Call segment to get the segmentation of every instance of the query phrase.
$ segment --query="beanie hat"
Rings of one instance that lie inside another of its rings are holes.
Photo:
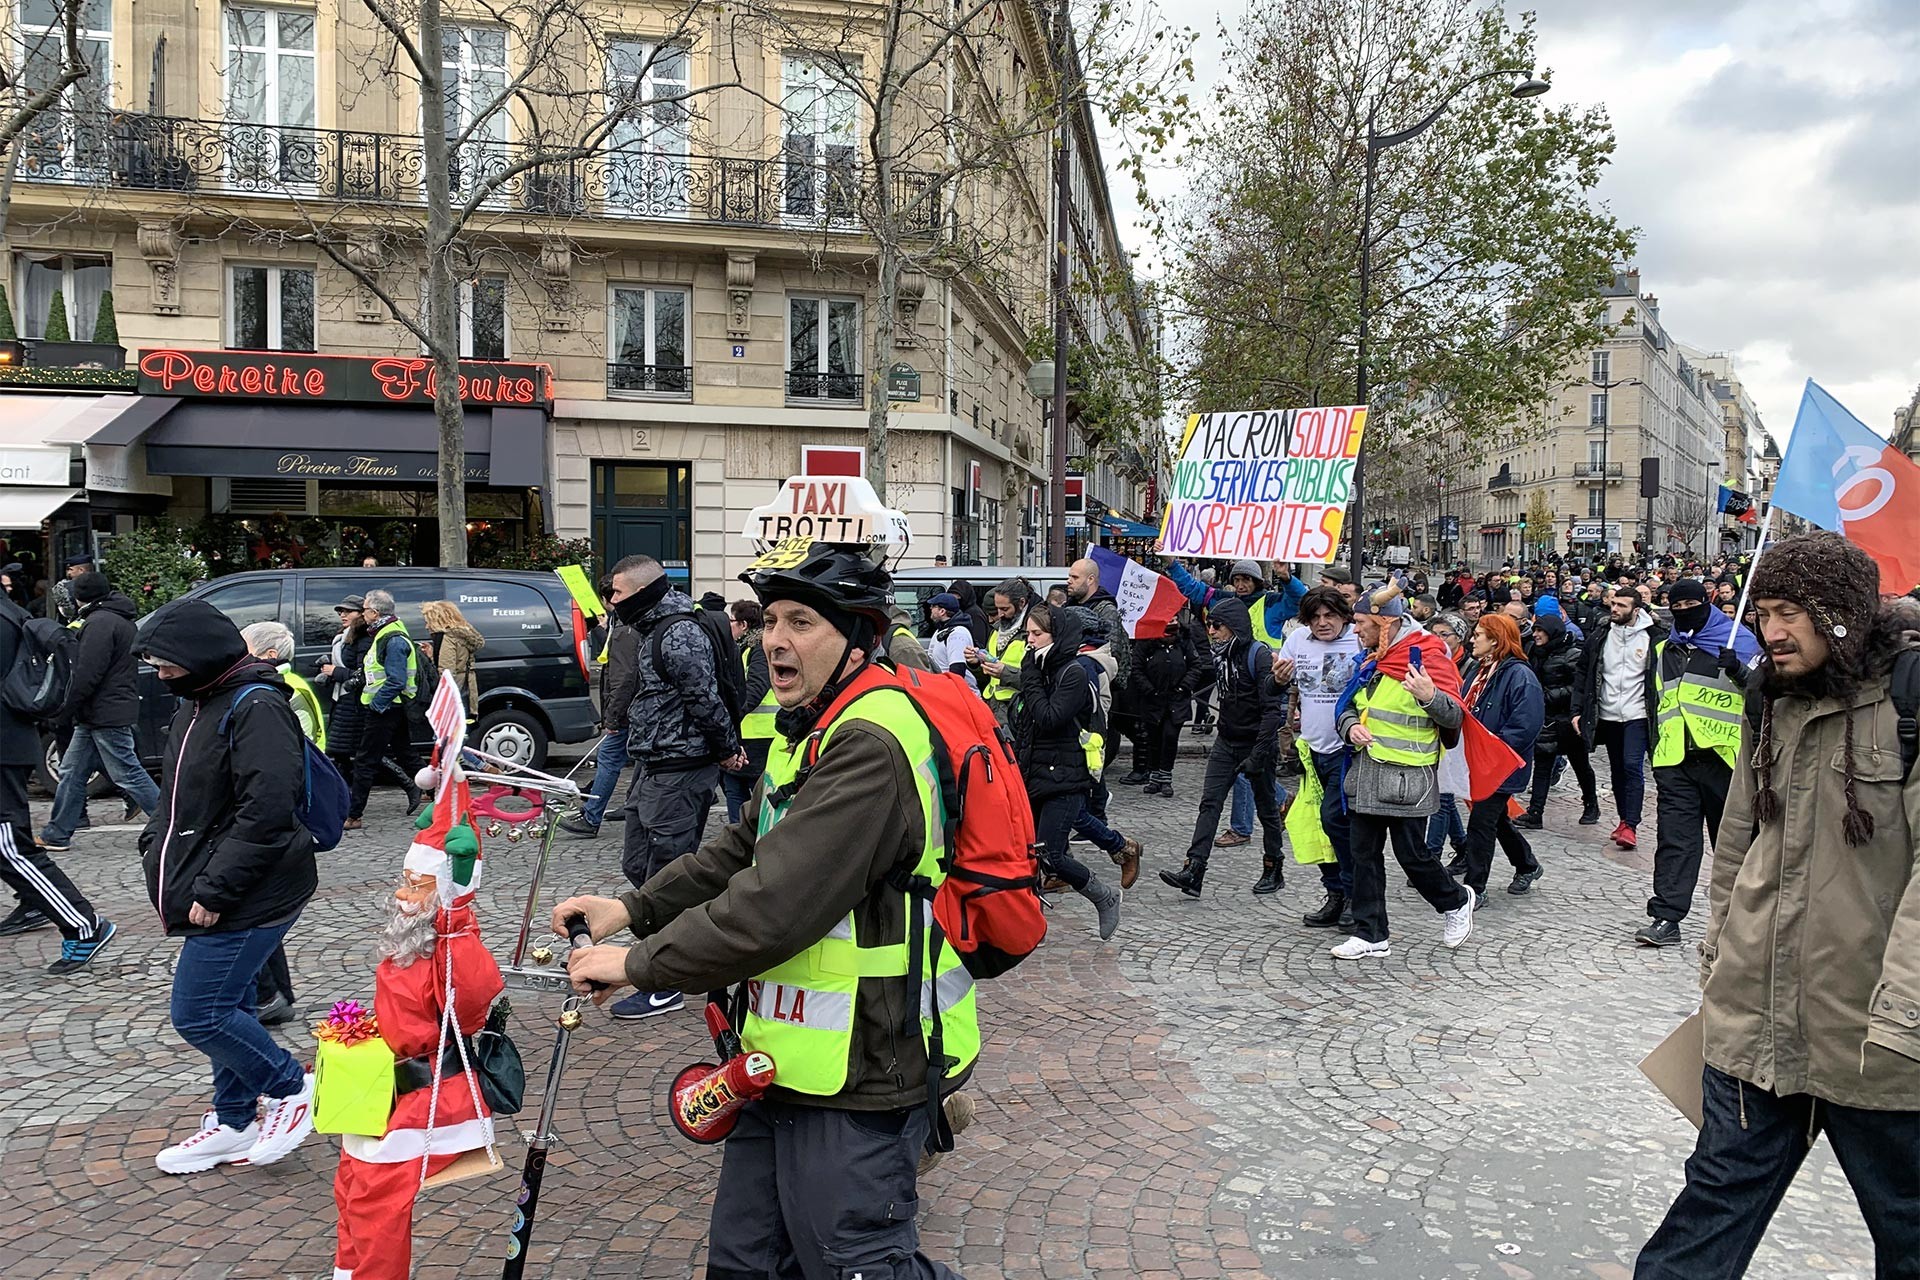
[[[1551,616],[1565,618],[1559,599],[1551,595],[1543,595],[1535,600],[1533,610],[1536,618]]]
[[[481,880],[483,859],[479,838],[472,824],[470,786],[463,776],[439,787],[433,806],[421,815],[416,824],[416,834],[404,860],[405,871],[434,876],[445,904],[454,908],[469,904]]]
[[[1860,671],[1869,630],[1879,603],[1880,578],[1878,566],[1866,552],[1837,533],[1818,531],[1787,538],[1767,548],[1755,564],[1750,584],[1750,598],[1787,600],[1805,607],[1815,628],[1830,644],[1830,663],[1843,672]],[[1753,813],[1760,824],[1770,824],[1780,817],[1781,805],[1770,774],[1778,756],[1773,733],[1774,696],[1764,694],[1760,729],[1752,757],[1757,774]],[[1844,791],[1847,808],[1841,827],[1846,844],[1855,847],[1865,844],[1874,834],[1874,818],[1858,806],[1856,791],[1854,713],[1849,706],[1844,723]]]
[[[82,604],[95,602],[104,598],[111,592],[111,586],[105,575],[97,571],[90,571],[75,578],[71,588],[72,594],[75,601]]]
[[[1242,559],[1234,562],[1229,571],[1229,579],[1241,576],[1249,577],[1257,583],[1264,584],[1266,576],[1258,562],[1250,559]]]
[[[1707,592],[1703,583],[1696,579],[1684,578],[1676,581],[1667,588],[1669,605],[1689,602],[1704,604],[1707,600]]]

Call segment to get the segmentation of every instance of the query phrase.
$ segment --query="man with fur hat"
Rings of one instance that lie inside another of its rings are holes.
[[[468,784],[458,767],[443,764],[432,809],[422,815],[392,899],[375,976],[374,1010],[379,1034],[395,1055],[395,1099],[385,1135],[344,1134],[334,1190],[338,1212],[334,1280],[406,1280],[410,1268],[413,1208],[424,1179],[444,1170],[465,1152],[493,1148],[493,1122],[471,1056],[470,1038],[481,1030],[505,984],[497,963],[480,938],[473,900],[484,866],[478,837],[472,825]]]
[[[1701,950],[1704,1120],[1682,1192],[1638,1259],[1636,1280],[1733,1280],[1742,1275],[1818,1131],[1825,1129],[1874,1239],[1881,1280],[1920,1277],[1920,876],[1920,773],[1912,768],[1912,700],[1920,700],[1920,645],[1896,608],[1878,602],[1879,572],[1868,554],[1834,533],[1818,532],[1784,540],[1758,557],[1750,590],[1764,646],[1711,870],[1710,919]]]
[[[1759,660],[1759,645],[1749,630],[1708,605],[1704,585],[1693,579],[1680,579],[1668,590],[1673,631],[1657,645],[1652,659],[1655,707],[1651,755],[1657,784],[1658,843],[1655,854],[1653,895],[1646,909],[1652,921],[1634,936],[1641,945],[1661,947],[1679,945],[1680,923],[1690,911],[1704,853],[1702,824],[1717,843],[1728,785],[1738,748],[1747,675]]]

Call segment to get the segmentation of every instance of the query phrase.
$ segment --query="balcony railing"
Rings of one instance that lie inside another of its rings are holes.
[[[34,121],[21,142],[20,181],[147,191],[317,199],[413,206],[424,204],[425,153],[419,136],[200,120],[133,113],[46,112]],[[449,177],[456,200],[486,190],[485,208],[564,217],[681,221],[856,230],[878,209],[873,181],[863,167],[841,156],[820,162],[792,152],[773,158],[666,153],[632,144],[583,158],[532,163],[543,152],[524,143],[475,139],[449,158]],[[940,224],[939,177],[920,170],[896,170],[892,176],[891,209],[931,234]]]
[[[1573,472],[1574,478],[1580,480],[1617,480],[1623,477],[1623,463],[1583,463],[1574,465]]]
[[[864,375],[857,373],[840,373],[794,370],[788,372],[786,379],[786,396],[792,400],[856,403],[864,398]]]
[[[692,370],[691,366],[621,363],[609,363],[607,367],[606,388],[611,392],[649,393],[669,395],[685,395],[691,392]]]
[[[1515,481],[1511,474],[1507,472],[1503,472],[1490,477],[1487,486],[1488,491],[1498,491],[1514,487]]]

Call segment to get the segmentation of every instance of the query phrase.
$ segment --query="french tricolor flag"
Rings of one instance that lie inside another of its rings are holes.
[[[1132,639],[1156,639],[1165,635],[1168,626],[1185,602],[1185,598],[1170,579],[1134,561],[1101,547],[1093,547],[1088,554],[1098,567],[1100,584],[1115,600],[1127,635]]]

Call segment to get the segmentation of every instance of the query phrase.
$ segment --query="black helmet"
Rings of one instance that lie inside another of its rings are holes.
[[[784,563],[779,550],[764,558],[777,563],[760,564],[739,575],[764,606],[776,600],[790,599],[818,607],[823,605],[872,620],[878,632],[884,633],[893,603],[891,576],[860,549],[815,541],[794,563]]]

